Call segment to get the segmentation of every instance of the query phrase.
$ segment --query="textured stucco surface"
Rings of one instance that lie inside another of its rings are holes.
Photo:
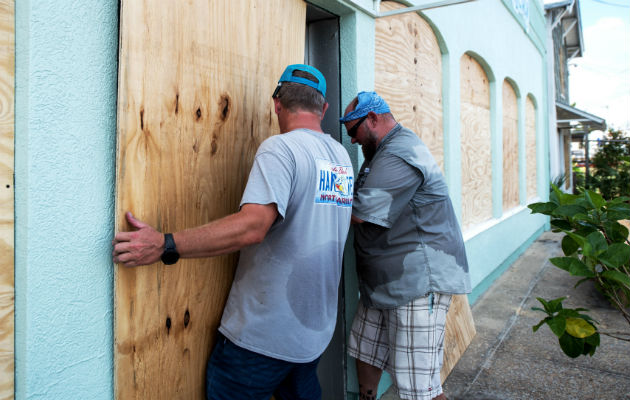
[[[110,254],[113,223],[117,72],[118,1],[20,0],[16,2],[16,259],[16,399],[109,399],[113,398],[112,369],[112,293],[113,271]]]

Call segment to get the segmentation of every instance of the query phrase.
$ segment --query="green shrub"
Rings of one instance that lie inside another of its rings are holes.
[[[532,212],[550,216],[554,231],[566,233],[561,243],[564,256],[550,259],[552,264],[574,276],[582,277],[575,287],[587,281],[593,281],[599,290],[622,315],[630,326],[630,313],[626,309],[630,304],[630,243],[628,239],[628,229],[617,221],[630,218],[630,198],[621,196],[607,202],[602,195],[590,190],[577,195],[564,193],[553,184],[549,202],[529,204]],[[545,309],[535,308],[535,310],[545,312],[548,316],[533,328],[535,332],[543,324],[547,324],[558,338],[562,350],[571,357],[588,354],[592,355],[599,344],[599,333],[619,339],[630,341],[630,333],[616,333],[600,332],[596,326],[597,322],[582,312],[587,310],[582,308],[574,309],[565,309],[562,304],[563,298],[548,301],[538,298]]]

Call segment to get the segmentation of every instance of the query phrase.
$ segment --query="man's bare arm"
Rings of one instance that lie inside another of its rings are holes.
[[[278,215],[276,204],[244,204],[240,211],[204,225],[178,232],[172,233],[181,258],[209,257],[230,253],[249,245],[261,242]],[[146,265],[159,261],[164,248],[164,235],[145,223],[136,219],[129,212],[125,215],[130,224],[138,230],[126,232],[120,232],[115,235],[113,256],[114,262],[130,266]]]

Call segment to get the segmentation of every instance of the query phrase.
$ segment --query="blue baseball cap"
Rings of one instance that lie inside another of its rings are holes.
[[[343,123],[366,116],[371,111],[377,114],[389,113],[390,109],[386,101],[375,92],[362,91],[358,93],[357,97],[358,99],[358,103],[353,111],[352,111],[345,116],[339,119]]]
[[[278,82],[278,85],[272,97],[276,95],[283,82],[291,82],[306,85],[315,89],[321,93],[325,98],[326,90],[326,80],[320,71],[311,66],[303,64],[295,64],[287,66]],[[292,75],[297,70],[307,72],[313,75],[319,82],[314,82],[308,79]]]

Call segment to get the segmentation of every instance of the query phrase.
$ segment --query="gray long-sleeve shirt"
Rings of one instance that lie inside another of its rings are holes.
[[[471,289],[466,256],[461,231],[454,212],[443,175],[425,144],[411,131],[398,124],[382,139],[372,160],[366,160],[362,166],[356,182],[352,214],[366,222],[355,226],[355,246],[357,257],[357,268],[362,299],[366,305],[381,308],[394,308],[432,292],[455,294],[470,293]]]

